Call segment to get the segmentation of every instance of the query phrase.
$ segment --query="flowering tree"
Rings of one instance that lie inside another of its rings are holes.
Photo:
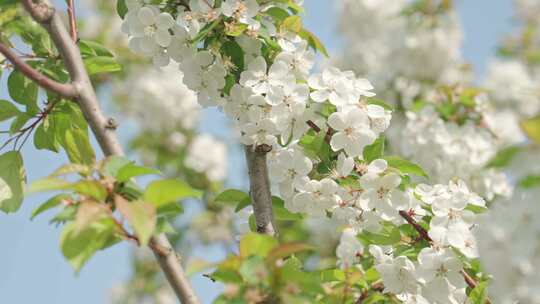
[[[527,136],[538,141],[539,120],[526,109],[519,108],[524,134],[511,118],[522,139],[499,127],[500,108],[485,100],[487,94],[467,81],[460,54],[446,44],[451,41],[459,46],[460,34],[450,1],[396,1],[389,5],[378,5],[376,1],[343,1],[343,23],[367,21],[373,26],[342,26],[351,45],[340,60],[333,60],[322,70],[314,72],[315,53],[329,56],[324,46],[302,23],[302,0],[235,0],[145,1],[141,0],[93,1],[94,27],[77,21],[72,0],[67,2],[67,28],[58,10],[48,1],[0,1],[0,47],[2,72],[8,72],[8,89],[11,100],[0,101],[0,119],[11,121],[4,148],[13,148],[0,156],[0,209],[6,213],[18,211],[25,193],[51,191],[59,193],[35,209],[33,217],[53,208],[58,212],[51,222],[64,226],[60,241],[63,254],[78,272],[94,254],[124,240],[151,249],[160,267],[143,255],[135,256],[136,273],[116,302],[136,303],[151,297],[155,303],[165,303],[161,272],[181,303],[199,303],[180,258],[187,238],[173,233],[192,231],[198,241],[220,242],[233,251],[226,259],[206,269],[208,279],[227,286],[214,303],[490,303],[486,289],[491,273],[495,275],[497,301],[535,303],[533,257],[537,243],[527,241],[526,266],[518,259],[504,272],[491,266],[506,255],[518,256],[513,246],[494,256],[490,246],[511,245],[510,239],[519,231],[513,225],[505,232],[491,232],[489,222],[478,218],[497,197],[509,197],[513,191],[502,169],[520,149],[514,145]],[[245,153],[249,191],[222,188],[227,168],[227,148],[223,143],[194,129],[201,107],[218,107],[230,118]],[[114,94],[123,112],[143,123],[139,134],[133,139],[132,148],[141,153],[145,167],[127,159],[116,135],[117,122],[103,113],[95,90],[106,90],[113,72]],[[32,133],[36,149],[67,153],[70,163],[26,187],[21,150]],[[190,198],[203,201],[204,216],[186,226],[173,221],[183,211],[182,202]],[[512,276],[506,285],[496,279],[516,269],[522,272],[519,278],[526,278],[515,293],[503,291],[517,281]],[[490,268],[488,274],[480,267],[476,231],[495,237],[480,245],[482,260]],[[247,212],[246,229],[234,229],[233,212]],[[146,175],[163,175],[142,188],[134,178]],[[89,139],[90,128],[105,158],[98,160]],[[518,88],[508,97],[493,90],[491,98],[522,100]],[[325,230],[337,233],[319,246],[313,239]],[[500,207],[490,217],[503,222],[507,209]],[[529,174],[520,183],[535,186],[539,175]],[[115,22],[121,22],[122,33],[105,31]],[[525,216],[527,204],[514,214],[517,221]],[[522,50],[517,46],[506,53],[519,58]],[[528,203],[538,196],[529,193],[522,195]],[[485,82],[499,88],[496,76]],[[389,128],[391,119],[397,122],[396,132]],[[242,232],[238,245],[234,237],[235,232]],[[373,78],[376,90],[369,80],[357,75]],[[18,51],[21,43],[30,51]],[[414,62],[426,63],[422,70]]]

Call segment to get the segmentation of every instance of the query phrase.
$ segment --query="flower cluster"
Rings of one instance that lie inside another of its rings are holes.
[[[481,126],[472,121],[468,121],[461,125],[455,122],[443,120],[433,106],[429,105],[417,112],[407,111],[407,120],[405,128],[396,134],[399,139],[395,141],[400,144],[397,148],[404,156],[409,157],[421,165],[435,182],[444,182],[457,177],[463,179],[485,198],[491,200],[497,195],[507,196],[511,194],[511,187],[506,177],[502,172],[491,169],[484,169],[489,162],[496,154],[501,145],[499,139],[495,136],[488,126]]]
[[[424,12],[408,13],[412,1],[401,0],[388,3],[382,1],[360,0],[341,0],[339,10],[340,30],[347,44],[343,49],[343,53],[336,62],[338,66],[353,69],[356,73],[369,75],[385,100],[408,107],[416,97],[432,90],[434,83],[455,83],[467,78],[466,73],[461,68],[463,60],[460,52],[462,35],[457,16],[452,10],[444,9],[433,15],[423,16]]]
[[[538,254],[540,247],[540,215],[538,205],[538,199],[540,192],[537,187],[535,190],[518,190],[513,199],[496,202],[495,206],[485,216],[482,220],[478,235],[480,259],[487,271],[493,275],[492,286],[490,291],[495,303],[507,304],[512,303],[538,303],[540,299],[540,291],[538,287],[540,283],[538,272],[540,268],[540,258]]]
[[[193,0],[179,8],[176,13],[162,12],[156,7],[134,0],[129,0],[129,11],[125,21],[132,49],[151,57],[157,66],[167,66],[171,60],[177,61],[187,87],[196,92],[199,104],[203,106],[218,106],[233,120],[244,145],[256,147],[263,145],[273,148],[269,158],[270,174],[284,201],[284,207],[294,213],[304,213],[313,218],[327,218],[346,226],[336,252],[341,268],[351,268],[363,254],[365,244],[358,240],[357,235],[367,232],[375,234],[390,228],[397,232],[397,242],[401,241],[400,227],[414,221],[423,221],[430,226],[427,246],[419,253],[416,262],[374,246],[369,251],[375,257],[387,291],[397,293],[407,302],[422,298],[429,302],[448,303],[465,297],[465,280],[459,275],[462,268],[454,249],[471,258],[476,257],[476,242],[471,232],[475,217],[466,208],[471,205],[484,206],[484,201],[468,189],[463,182],[453,182],[447,185],[413,187],[407,167],[418,167],[410,162],[403,168],[383,158],[382,148],[375,147],[381,134],[388,128],[392,115],[387,106],[372,100],[374,88],[367,79],[357,77],[354,72],[328,67],[316,74],[310,73],[314,63],[313,39],[307,39],[295,17],[284,10],[276,17],[270,8],[281,8],[284,4],[271,3],[263,5],[256,1],[244,0],[228,1]],[[212,29],[220,27],[228,36],[212,35]],[[416,54],[415,41],[411,39],[411,54]],[[474,156],[485,162],[485,155],[480,153]]]
[[[379,133],[385,130],[390,120],[390,113],[380,106],[366,104],[362,98],[374,96],[373,88],[368,80],[356,77],[352,72],[343,72],[335,68],[329,68],[317,75],[309,75],[314,63],[314,52],[309,47],[308,42],[295,33],[285,29],[278,29],[264,18],[259,22],[252,18],[268,9],[271,4],[260,8],[256,1],[224,1],[220,7],[214,7],[212,1],[192,1],[188,11],[180,11],[176,19],[168,12],[160,12],[157,7],[134,0],[129,0],[129,11],[125,18],[124,29],[130,36],[130,49],[153,58],[155,66],[168,66],[171,58],[178,63],[184,75],[183,81],[189,88],[197,93],[198,102],[203,106],[219,106],[236,122],[236,126],[242,135],[240,140],[247,145],[272,145],[279,141],[288,143],[299,140],[309,127],[305,122],[311,119],[317,120],[314,114],[326,100],[339,109],[330,119],[329,125],[337,130],[332,140],[334,150],[344,149],[351,157],[360,156],[363,146],[373,142]],[[246,32],[226,42],[223,46],[237,47],[243,55],[233,60],[223,52],[197,48],[197,35],[206,27],[219,23],[222,17],[238,25],[247,26]],[[271,62],[265,57],[263,43],[256,35],[265,32],[277,40],[278,50]],[[237,74],[238,82],[226,87],[230,74]],[[353,107],[358,107],[353,111],[348,111]]]
[[[395,188],[396,183],[394,174],[390,173],[377,179],[378,188],[366,190],[361,196],[359,204],[368,207],[363,209],[361,214],[369,214],[373,209],[377,213],[378,208],[386,211],[385,218],[399,223],[402,219],[393,215],[398,210],[406,211],[411,217],[419,219],[426,215],[425,210],[430,209],[429,238],[430,246],[422,248],[415,259],[397,253],[392,246],[369,245],[369,252],[375,259],[375,268],[380,275],[385,287],[384,292],[392,293],[405,303],[462,303],[466,298],[466,284],[462,275],[463,264],[454,250],[458,251],[469,259],[478,257],[475,237],[471,229],[475,227],[476,215],[465,208],[469,206],[486,207],[483,199],[471,192],[462,181],[452,182],[447,185],[438,184],[434,186],[418,185],[414,191],[414,196],[421,198],[411,205],[411,198],[403,201],[404,196],[402,191]],[[336,253],[341,266],[349,267],[358,259],[358,255],[363,253],[363,245],[355,238],[350,237],[350,230],[345,230]],[[398,206],[401,201],[410,204]]]
[[[179,128],[186,129],[194,129],[199,121],[201,107],[198,105],[195,93],[187,88],[182,81],[182,75],[178,69],[171,65],[161,70],[137,71],[130,72],[130,76],[119,84],[115,86],[115,94],[127,102],[122,103],[123,108],[129,116],[143,123],[141,125],[144,129],[156,132],[172,132]]]
[[[168,145],[173,148],[188,146],[184,165],[206,176],[211,181],[219,182],[224,180],[227,174],[227,148],[223,142],[217,140],[208,134],[196,135],[190,134],[197,128],[202,109],[197,102],[196,94],[182,82],[182,74],[176,65],[170,65],[160,70],[152,70],[143,72],[137,71],[132,71],[129,77],[116,86],[116,94],[119,100],[126,100],[121,104],[126,114],[138,122],[144,133],[160,137],[164,136]],[[154,153],[148,153],[147,158],[154,157]]]
[[[509,108],[517,113],[520,117],[531,117],[540,112],[540,86],[538,81],[540,77],[529,72],[526,65],[520,61],[514,60],[506,60],[504,61],[498,60],[490,63],[487,77],[485,80],[484,85],[490,94],[490,101],[499,109],[504,109]]]

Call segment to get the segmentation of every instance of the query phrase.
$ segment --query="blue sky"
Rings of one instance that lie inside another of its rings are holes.
[[[119,281],[128,277],[130,272],[129,252],[131,245],[121,244],[96,255],[77,276],[61,255],[58,244],[60,229],[48,225],[48,214],[33,221],[29,220],[31,211],[37,204],[44,201],[48,196],[38,195],[26,199],[22,208],[18,213],[11,215],[0,214],[0,303],[28,304],[33,303],[62,304],[93,304],[106,302],[108,289]],[[465,29],[464,54],[466,59],[473,64],[476,72],[481,75],[485,72],[486,64],[493,55],[497,43],[502,34],[511,30],[513,25],[511,0],[462,0],[458,2],[459,12]],[[331,51],[338,47],[338,40],[334,34],[336,17],[333,13],[333,0],[306,0],[306,12],[305,25],[319,36]],[[65,156],[35,151],[30,141],[23,150],[29,181],[35,180],[51,172],[60,164],[66,162]],[[225,119],[220,115],[212,111],[205,111],[206,118],[201,128],[223,138],[230,137],[224,131]],[[200,277],[195,280],[195,286],[205,303],[209,303],[216,291],[215,286]],[[0,78],[0,99],[7,98],[6,77]],[[221,256],[217,250],[204,251],[204,257],[215,259]],[[128,126],[120,125],[121,134],[129,134]],[[233,184],[244,185],[236,173]],[[232,158],[236,161],[242,161],[242,157],[236,153]],[[127,136],[123,136],[122,141],[127,142]]]

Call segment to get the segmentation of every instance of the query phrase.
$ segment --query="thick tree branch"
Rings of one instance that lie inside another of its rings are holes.
[[[36,3],[30,0],[23,0],[23,4],[33,18],[47,30],[58,50],[70,75],[78,96],[77,101],[95,136],[101,148],[106,156],[125,154],[114,131],[101,109],[94,89],[91,83],[78,48],[62,22],[60,17],[48,3],[44,1]],[[184,272],[177,255],[169,241],[163,233],[151,239],[152,249],[164,273],[180,301],[185,304],[200,304]]]
[[[8,47],[0,42],[0,52],[10,61],[13,66],[27,77],[32,80],[36,83],[43,88],[47,90],[58,94],[65,98],[71,99],[76,97],[77,93],[74,86],[70,84],[66,84],[55,81],[42,74],[26,63],[23,59],[19,57]]]
[[[253,210],[258,232],[270,235],[274,235],[276,232],[273,223],[272,198],[268,173],[267,160],[267,154],[271,147],[264,145],[256,147],[252,146],[246,146],[245,149],[246,160],[248,165],[249,178],[250,182],[250,195],[252,200]]]

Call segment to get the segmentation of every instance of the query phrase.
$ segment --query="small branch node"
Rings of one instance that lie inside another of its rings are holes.
[[[117,121],[113,118],[112,117],[107,119],[107,124],[106,122],[105,128],[111,130],[115,130],[117,129],[119,125]]]

